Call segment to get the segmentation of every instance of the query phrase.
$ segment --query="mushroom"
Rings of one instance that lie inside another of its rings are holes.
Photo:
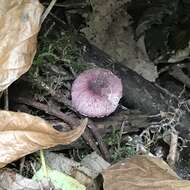
[[[105,69],[99,68],[95,68],[84,71],[80,74],[75,80],[72,86],[71,96],[72,98],[72,104],[75,109],[81,114],[90,117],[102,117],[110,115],[111,113],[115,111],[122,96],[122,83],[120,79],[110,71]]]

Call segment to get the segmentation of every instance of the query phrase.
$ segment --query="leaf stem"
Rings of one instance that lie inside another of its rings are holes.
[[[45,177],[48,177],[48,172],[46,163],[44,155],[44,152],[41,148],[40,153],[40,158],[42,166],[42,167],[44,174]]]

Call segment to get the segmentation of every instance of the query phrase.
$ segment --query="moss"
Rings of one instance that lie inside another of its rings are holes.
[[[65,32],[62,34],[60,34],[53,38],[47,38],[42,35],[39,37],[38,52],[36,56],[35,57],[32,69],[31,68],[30,72],[35,73],[37,73],[33,71],[39,71],[39,67],[43,67],[43,65],[48,63],[55,64],[62,64],[66,66],[70,66],[76,73],[80,72],[86,68],[83,59],[81,55],[81,51],[77,46],[77,41],[78,35],[76,32],[70,33],[72,32]]]
[[[49,95],[53,95],[58,90],[65,93],[69,94],[72,80],[74,79],[76,75],[86,69],[87,67],[83,59],[81,49],[77,45],[78,36],[79,36],[77,32],[61,32],[47,37],[42,34],[39,35],[37,53],[34,60],[33,64],[29,72],[29,78],[32,83],[34,90],[40,99],[45,99]]]

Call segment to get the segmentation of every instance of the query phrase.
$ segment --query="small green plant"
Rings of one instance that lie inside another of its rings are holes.
[[[33,67],[33,69],[37,70],[39,73],[39,69],[36,69],[36,67],[39,67],[43,65],[52,64],[62,64],[62,66],[68,67],[72,67],[73,71],[77,73],[85,69],[85,64],[82,63],[85,61],[83,61],[80,48],[78,48],[77,43],[78,34],[76,32],[70,33],[72,32],[65,32],[62,34],[58,35],[52,39],[41,36],[39,38],[39,44],[37,54],[34,60]]]
[[[122,138],[119,130],[116,130],[114,128],[112,134],[108,135],[104,138],[105,143],[110,147],[109,150],[111,154],[111,158],[113,162],[116,162],[125,158],[130,157],[136,154],[136,150],[134,146],[129,144],[125,143],[122,142]]]

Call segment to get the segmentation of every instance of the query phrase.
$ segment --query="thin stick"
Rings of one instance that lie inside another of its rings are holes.
[[[53,6],[59,7],[72,9],[70,8],[83,8],[88,5],[86,2],[77,2],[75,1],[74,3],[70,2],[65,3],[65,2],[61,3],[57,3]],[[48,3],[44,2],[43,5],[48,5]]]
[[[23,170],[25,161],[25,157],[23,157],[22,159],[21,157],[20,169],[19,170],[19,174],[22,175]]]
[[[178,135],[176,131],[174,130],[173,129],[171,133],[171,137],[170,148],[169,153],[167,157],[167,161],[170,166],[170,167],[174,169],[175,167],[176,157],[177,149]]]
[[[32,162],[30,162],[31,167],[34,173],[35,175],[37,171],[36,170]],[[44,190],[43,186],[41,181],[37,181],[40,187],[40,190]]]
[[[103,141],[103,140],[101,136],[97,130],[95,125],[91,123],[91,124],[88,125],[88,126],[91,130],[94,137],[97,141],[101,152],[103,157],[106,161],[111,161],[111,158],[108,150],[106,146]]]
[[[50,115],[52,115],[62,120],[66,123],[70,125],[71,126],[75,126],[79,124],[80,122],[73,118],[74,117],[69,116],[58,110],[52,107],[51,108],[47,105],[39,102],[22,97],[21,97],[16,100],[16,101],[20,103],[22,103],[26,105],[31,106],[37,109],[41,110]]]
[[[182,70],[182,69],[177,66],[173,66],[172,69],[173,70],[169,72],[169,74],[179,81],[183,83],[183,84],[189,88],[190,88],[190,77],[189,79],[188,75],[185,74]]]
[[[120,150],[121,146],[121,142],[124,129],[126,123],[127,122],[123,121],[121,127],[119,135],[118,144],[118,150]]]
[[[51,2],[43,14],[42,14],[40,23],[42,24],[50,12],[54,6],[57,0],[52,0]]]
[[[91,134],[89,129],[87,127],[86,129],[82,136],[86,142],[91,148],[91,149],[97,153],[97,154],[101,155],[99,148],[97,146],[96,142]]]
[[[9,101],[8,92],[8,88],[4,90],[4,109],[8,111],[9,109]]]
[[[40,110],[41,110],[50,115],[52,115],[62,120],[68,124],[69,124],[71,128],[75,128],[75,126],[79,125],[80,122],[76,119],[72,117],[67,115],[60,111],[51,107],[50,109],[49,106],[45,104],[31,100],[28,99],[23,97],[21,99],[21,97],[16,100],[17,102],[22,103],[26,105],[31,106]],[[100,152],[93,137],[90,136],[90,132],[86,129],[82,136],[86,142],[92,149],[98,153]]]

